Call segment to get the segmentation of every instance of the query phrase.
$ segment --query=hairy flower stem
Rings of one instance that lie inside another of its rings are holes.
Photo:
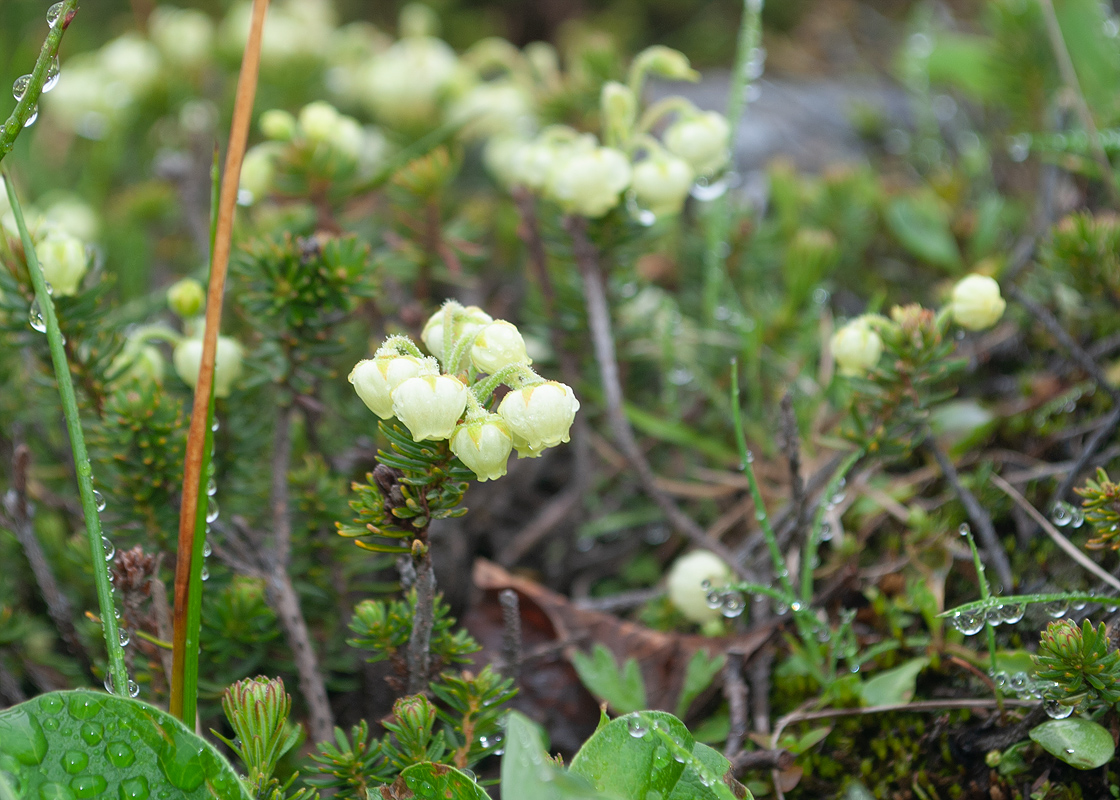
[[[672,527],[698,546],[716,553],[743,579],[748,580],[752,577],[723,543],[708,536],[702,528],[679,508],[676,503],[657,487],[655,477],[637,442],[624,410],[623,395],[616,356],[603,275],[600,267],[598,250],[588,237],[586,220],[581,217],[570,216],[565,219],[565,227],[572,239],[575,257],[582,277],[585,303],[609,421],[616,442],[637,474],[644,490],[665,515]]]
[[[435,577],[431,559],[430,549],[426,547],[416,563],[416,581],[414,585],[417,595],[417,601],[407,651],[407,662],[408,674],[407,693],[411,695],[423,693],[428,687],[431,668],[430,643],[434,620]]]

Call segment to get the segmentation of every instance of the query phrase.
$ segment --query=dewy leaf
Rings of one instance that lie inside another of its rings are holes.
[[[690,660],[687,667],[676,709],[676,716],[684,718],[693,700],[710,685],[715,676],[721,671],[726,661],[726,656],[722,653],[710,658],[705,650],[699,649]]]
[[[570,771],[589,780],[598,791],[626,800],[650,800],[669,797],[686,767],[675,759],[673,754],[653,728],[656,724],[687,751],[691,753],[694,743],[692,735],[678,719],[664,712],[648,711],[626,715],[612,721],[592,735],[573,758]]]
[[[622,670],[619,669],[612,653],[603,644],[596,644],[590,657],[580,652],[573,653],[571,660],[582,682],[595,695],[605,701],[619,713],[627,713],[647,708],[646,693],[644,683],[636,661],[632,658],[626,660]]]
[[[0,778],[6,778],[16,797],[101,798],[151,798],[164,797],[230,800],[250,800],[235,771],[217,750],[164,711],[139,701],[82,689],[47,693],[0,713]]]
[[[712,774],[720,777],[724,785],[740,800],[751,800],[753,796],[747,788],[734,779],[729,761],[720,753],[707,745],[698,742],[694,745],[692,753]],[[697,771],[689,763],[686,767],[668,800],[719,800],[721,796],[712,788],[706,785]]]
[[[410,798],[449,800],[489,800],[489,796],[479,785],[466,774],[450,766],[428,762],[413,765],[405,769],[391,787],[381,787],[381,796],[398,800],[406,800]]]
[[[929,664],[929,657],[923,657],[910,660],[899,666],[878,674],[861,685],[860,692],[863,700],[868,706],[890,705],[908,702],[914,694],[917,675]]]
[[[1047,721],[1030,730],[1030,738],[1054,756],[1076,768],[1085,770],[1097,768],[1110,761],[1115,751],[1115,745],[1109,731],[1098,723],[1080,718]]]
[[[958,246],[950,228],[950,220],[946,209],[936,197],[902,196],[891,201],[885,210],[885,219],[889,228],[901,245],[914,256],[933,265],[955,272],[961,266],[961,258]]]
[[[515,800],[609,800],[609,796],[600,794],[584,779],[561,768],[550,759],[544,745],[540,729],[526,717],[517,712],[511,712],[508,718],[506,730],[507,747],[501,763],[501,797]]]

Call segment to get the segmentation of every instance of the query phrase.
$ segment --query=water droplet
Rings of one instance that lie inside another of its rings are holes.
[[[1011,690],[1015,692],[1022,692],[1029,688],[1030,683],[1028,675],[1024,672],[1016,672],[1011,676],[1009,684]]]
[[[1048,700],[1045,704],[1045,710],[1048,716],[1054,719],[1065,719],[1072,715],[1074,708],[1072,705],[1067,705],[1055,700]]]
[[[655,770],[663,769],[671,763],[672,759],[666,748],[662,746],[658,746],[655,751],[652,758],[652,768]]]
[[[200,572],[200,580],[205,581],[209,580],[210,574],[207,565],[203,565]]]
[[[207,539],[203,544],[203,557],[208,558],[212,553],[212,547],[209,541]]]
[[[1008,690],[1010,683],[1010,676],[1004,671],[1000,671],[993,676],[993,680],[996,686],[1002,691]]]
[[[997,627],[1003,622],[1003,617],[1002,606],[995,606],[984,612],[984,621],[988,624]]]
[[[648,725],[640,715],[635,715],[626,721],[629,734],[635,738],[642,738],[648,733],[649,729]]]
[[[731,591],[727,593],[719,610],[722,616],[729,618],[735,618],[741,616],[747,606],[742,595],[738,592]]]
[[[121,647],[125,647],[129,645],[131,641],[129,631],[125,628],[119,628],[119,642]]]
[[[131,746],[127,743],[123,741],[112,741],[106,747],[106,757],[112,765],[118,768],[128,768],[135,760],[135,754]]]
[[[1071,755],[1075,753],[1075,750],[1072,748],[1066,748],[1065,751],[1066,753]]]
[[[102,536],[102,542],[105,561],[111,561],[115,555],[115,547],[110,539],[106,536]]]
[[[709,608],[716,609],[723,605],[723,592],[716,590],[711,590],[706,593],[705,601]]]
[[[60,69],[58,57],[56,56],[46,74],[46,78],[42,89],[42,93],[50,92],[57,85],[60,75]]]
[[[219,508],[215,499],[212,497],[208,499],[207,510],[205,520],[208,524],[214,522],[219,517]]]
[[[1056,502],[1051,510],[1050,518],[1054,525],[1060,527],[1064,527],[1070,524],[1073,520],[1074,516],[1073,512],[1074,510],[1071,505],[1063,501]]]
[[[24,124],[24,127],[30,127],[37,119],[39,111],[38,108],[38,104],[35,104],[31,109],[30,114]]]
[[[1011,137],[1008,142],[1008,154],[1012,161],[1020,163],[1026,160],[1030,152],[1032,141],[1031,134],[1023,133]]]
[[[796,601],[790,604],[791,611],[798,612],[802,610],[803,606],[801,602]]]
[[[953,616],[953,624],[956,629],[966,635],[973,635],[979,632],[984,626],[984,615],[974,612],[961,612]]]
[[[62,699],[56,695],[45,695],[40,698],[39,706],[44,713],[53,714],[58,714],[63,710],[65,705]]]
[[[220,427],[219,419],[215,417],[212,422],[211,431],[216,433]]]
[[[99,744],[102,739],[102,724],[91,721],[86,721],[80,726],[79,735],[87,745],[93,746]]]
[[[107,673],[103,683],[105,690],[110,694],[115,694],[114,686],[114,682],[111,673]]]
[[[64,3],[62,2],[57,2],[50,6],[47,12],[46,17],[49,26],[53,28],[60,18]]]
[[[149,786],[147,780],[144,776],[140,775],[122,781],[119,788],[119,793],[122,800],[146,800],[150,794]]]
[[[80,692],[71,696],[68,703],[68,711],[71,717],[78,721],[84,721],[89,720],[96,716],[101,710],[102,706],[100,699],[91,692]]]
[[[128,682],[128,693],[129,697],[134,698],[138,697],[140,693],[140,688],[137,682],[130,679]]]
[[[1044,608],[1046,614],[1051,617],[1057,619],[1064,617],[1068,612],[1068,604],[1064,601],[1055,601],[1057,602],[1048,603]]]
[[[1085,523],[1085,518],[1083,510],[1077,506],[1072,509],[1072,514],[1070,522],[1070,526],[1073,528],[1079,528]]]
[[[46,325],[37,299],[32,302],[29,311],[29,323],[32,329],[41,333],[46,333]]]
[[[959,534],[964,537],[968,537],[971,533],[971,529],[969,523],[962,523],[958,529]]]
[[[833,538],[833,531],[832,526],[828,521],[824,521],[821,526],[818,539],[822,542],[830,542]]]
[[[12,91],[14,99],[18,102],[23,98],[30,84],[32,76],[29,74],[20,75],[14,82]]]
[[[208,481],[206,491],[207,497],[213,497],[217,492],[217,485],[215,480],[211,477]]]
[[[89,759],[87,754],[80,751],[72,750],[65,753],[61,760],[61,764],[64,770],[70,774],[77,774],[83,771],[88,765]]]
[[[101,492],[95,489],[93,492],[93,497],[95,502],[96,510],[100,512],[104,511],[106,507],[106,502]]]
[[[701,176],[691,188],[690,193],[696,199],[703,202],[717,199],[725,193],[728,187],[728,183],[726,179],[712,181]]]
[[[59,723],[57,719],[51,717],[51,718],[44,719],[42,723],[45,729],[51,731],[57,730],[59,727]]]

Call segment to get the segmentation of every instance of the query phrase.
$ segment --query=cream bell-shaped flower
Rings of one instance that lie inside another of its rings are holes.
[[[569,440],[569,431],[580,405],[571,388],[565,384],[553,381],[541,383],[510,391],[499,404],[498,413],[507,423],[520,456],[536,456],[541,450]]]
[[[504,368],[516,364],[531,364],[532,362],[527,353],[525,341],[515,325],[504,320],[498,320],[483,327],[475,337],[470,353],[471,361],[478,370],[492,375]]]
[[[692,168],[684,159],[670,155],[656,155],[641,161],[634,167],[632,185],[638,205],[657,215],[673,215],[679,213],[683,207],[695,178]]]
[[[546,189],[547,194],[568,212],[591,218],[602,217],[618,204],[620,195],[630,184],[632,175],[630,164],[625,154],[616,149],[607,147],[567,148],[558,151],[552,165]]]
[[[447,439],[454,433],[456,425],[466,408],[468,388],[455,377],[447,375],[424,375],[404,380],[393,392],[393,414],[408,427],[416,443],[425,439],[440,440]]]
[[[729,156],[729,137],[730,127],[725,117],[717,112],[711,111],[682,117],[674,122],[665,132],[664,143],[668,150],[688,162],[698,176],[711,175],[726,164]]]
[[[709,606],[707,602],[707,595],[711,588],[718,588],[727,584],[732,579],[732,571],[726,563],[712,552],[705,550],[695,550],[682,556],[675,561],[669,571],[667,581],[668,595],[673,605],[689,620],[701,624],[720,618],[720,611]],[[710,588],[705,588],[705,580]]]
[[[218,336],[214,373],[214,397],[228,397],[233,385],[241,373],[243,350],[238,341],[230,337]],[[181,340],[176,346],[173,353],[173,364],[178,375],[192,390],[196,388],[202,358],[203,342],[201,338],[189,337]]]
[[[1001,296],[998,282],[989,277],[977,274],[973,274],[966,277],[956,284],[952,293],[951,310],[953,318],[957,323],[968,330],[977,331],[987,329],[996,323],[1002,317],[1007,303]]]
[[[89,258],[83,241],[61,230],[51,229],[43,239],[36,244],[35,248],[44,277],[51,287],[53,296],[58,297],[75,295],[88,268]]]
[[[442,309],[431,316],[427,322],[421,334],[421,338],[428,350],[440,360],[444,360],[444,333],[443,328],[445,315]],[[473,337],[485,326],[493,322],[493,318],[480,308],[476,306],[467,306],[461,312],[459,333],[460,337],[468,336]]]
[[[335,130],[339,123],[341,116],[337,110],[330,104],[323,101],[316,101],[306,105],[300,110],[298,118],[299,127],[302,133],[307,139],[317,142],[329,142],[335,134]]]
[[[450,449],[467,467],[473,471],[480,482],[500,478],[507,473],[507,462],[513,446],[513,441],[506,422],[496,414],[489,414],[483,419],[459,424],[450,440]]]
[[[369,409],[382,419],[388,419],[394,415],[392,393],[405,380],[424,375],[439,375],[438,363],[429,358],[421,358],[409,355],[389,355],[359,361],[352,370],[348,378],[358,395]]]
[[[454,80],[459,69],[457,56],[452,48],[440,39],[428,36],[414,36],[399,40],[382,53],[374,57],[365,75],[364,98],[380,121],[392,127],[408,127],[433,123],[438,115],[440,101],[445,90]]]
[[[863,318],[857,318],[836,331],[831,340],[832,353],[841,373],[850,376],[863,374],[876,365],[882,353],[883,345],[881,338]]]

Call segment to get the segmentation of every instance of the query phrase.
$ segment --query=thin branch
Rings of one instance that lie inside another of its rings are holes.
[[[924,443],[925,448],[934,456],[944,476],[963,505],[987,552],[997,576],[1007,591],[1011,591],[1015,583],[1009,559],[996,533],[990,516],[970,490],[962,484],[958,473],[949,456],[939,447],[931,436]]]
[[[730,723],[728,735],[724,750],[724,756],[733,762],[742,749],[743,741],[747,733],[747,687],[742,677],[743,659],[742,653],[728,652],[723,671],[723,693],[728,703]]]
[[[698,546],[716,553],[744,579],[750,579],[750,573],[738,563],[734,555],[723,543],[708,537],[702,528],[679,508],[676,503],[658,488],[652,469],[638,445],[624,411],[622,391],[603,277],[599,263],[598,251],[588,237],[586,219],[569,215],[565,220],[565,227],[572,238],[575,257],[581,273],[589,323],[609,421],[616,442],[636,473],[645,492],[664,513],[672,527]]]
[[[434,619],[435,578],[430,552],[424,553],[417,565],[417,576],[415,586],[417,597],[417,602],[407,650],[407,663],[408,673],[407,694],[418,694],[427,690],[430,678],[431,668],[430,643]]]
[[[791,751],[780,749],[741,751],[732,759],[732,771],[737,777],[752,771],[772,770],[785,771],[795,764],[795,757]]]
[[[991,481],[1006,494],[1041,526],[1056,544],[1081,566],[1116,590],[1120,591],[1120,581],[1086,556],[1051,524],[1049,520],[1030,504],[1017,490],[996,474],[991,474]]]
[[[502,671],[504,676],[516,682],[520,671],[522,656],[522,637],[519,601],[517,593],[510,589],[503,589],[498,596],[502,611],[503,625],[502,648],[502,655],[504,666]]]
[[[1051,505],[1060,502],[1065,498],[1083,470],[1097,452],[1103,443],[1113,434],[1120,422],[1120,404],[1116,404],[1087,442],[1051,498]]]

